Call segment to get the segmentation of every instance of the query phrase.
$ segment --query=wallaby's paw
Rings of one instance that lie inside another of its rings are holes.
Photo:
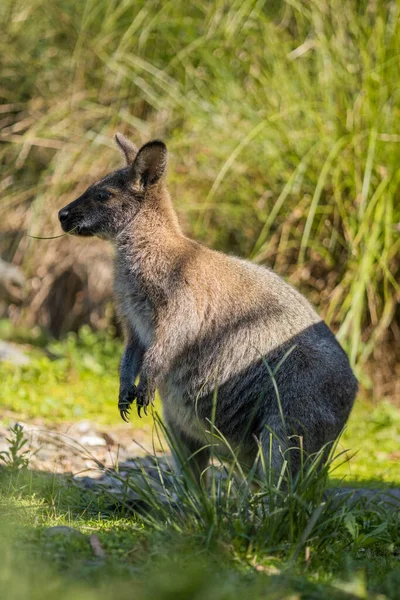
[[[120,412],[120,415],[123,420],[128,423],[129,421],[129,416],[130,408],[134,400],[137,395],[137,389],[135,385],[129,390],[124,390],[120,392],[119,397],[118,408]]]

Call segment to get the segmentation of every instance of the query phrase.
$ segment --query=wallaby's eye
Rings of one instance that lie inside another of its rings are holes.
[[[106,190],[101,190],[96,193],[96,200],[103,201],[105,201],[109,199],[111,195],[111,193]]]

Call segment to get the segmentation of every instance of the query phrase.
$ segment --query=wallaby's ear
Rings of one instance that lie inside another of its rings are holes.
[[[132,178],[136,181],[140,181],[144,186],[156,183],[163,175],[166,169],[167,163],[167,157],[168,153],[165,144],[159,140],[154,140],[144,145],[139,151],[135,161],[132,166]]]
[[[123,135],[120,133],[115,133],[115,139],[117,144],[124,155],[128,166],[132,164],[137,156],[138,150],[135,144],[134,144]]]

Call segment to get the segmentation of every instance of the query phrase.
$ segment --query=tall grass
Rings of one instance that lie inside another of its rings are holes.
[[[330,445],[328,458],[325,447],[313,456],[307,456],[301,447],[301,468],[296,476],[292,475],[288,465],[292,448],[286,450],[280,473],[272,477],[273,470],[271,458],[264,457],[260,448],[253,468],[245,472],[231,447],[211,423],[208,429],[212,461],[203,473],[200,485],[190,468],[192,456],[183,455],[179,443],[155,414],[155,435],[162,448],[161,437],[167,440],[176,462],[168,466],[155,453],[152,473],[138,466],[131,477],[110,472],[113,478],[119,481],[124,493],[116,498],[112,490],[109,497],[125,511],[132,512],[131,493],[138,499],[133,505],[133,513],[140,505],[144,512],[143,519],[153,529],[161,531],[166,527],[179,533],[189,532],[202,538],[208,547],[221,539],[235,539],[242,549],[247,547],[254,551],[282,552],[289,561],[297,558],[300,552],[312,539],[321,551],[331,542],[332,537],[343,525],[348,508],[343,500],[335,501],[334,495],[326,491],[329,471],[333,471],[343,459],[344,452],[336,454],[337,444]],[[220,449],[222,442],[225,446],[222,456]]]
[[[186,230],[211,245],[241,254],[269,265],[302,287],[335,328],[339,327],[339,337],[349,350],[352,362],[362,366],[392,329],[392,336],[399,333],[394,319],[398,286],[400,242],[396,225],[399,221],[400,136],[398,126],[400,114],[399,67],[400,46],[399,5],[395,0],[327,0],[268,2],[260,0],[200,2],[147,2],[140,0],[61,0],[57,2],[2,0],[0,11],[2,69],[0,77],[1,114],[0,157],[2,172],[0,213],[9,233],[1,251],[37,273],[38,265],[54,263],[54,244],[38,247],[21,235],[20,229],[50,235],[58,230],[55,210],[117,161],[111,138],[116,129],[124,130],[140,143],[152,136],[164,136],[173,155],[169,182]]]

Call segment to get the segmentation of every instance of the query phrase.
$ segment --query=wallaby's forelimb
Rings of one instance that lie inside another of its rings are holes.
[[[124,421],[128,422],[128,417],[130,406],[137,397],[138,391],[134,383],[140,371],[143,360],[144,350],[137,338],[131,334],[127,336],[127,344],[125,347],[120,366],[120,386],[118,406],[121,416]],[[138,412],[140,417],[139,403],[138,405]]]

